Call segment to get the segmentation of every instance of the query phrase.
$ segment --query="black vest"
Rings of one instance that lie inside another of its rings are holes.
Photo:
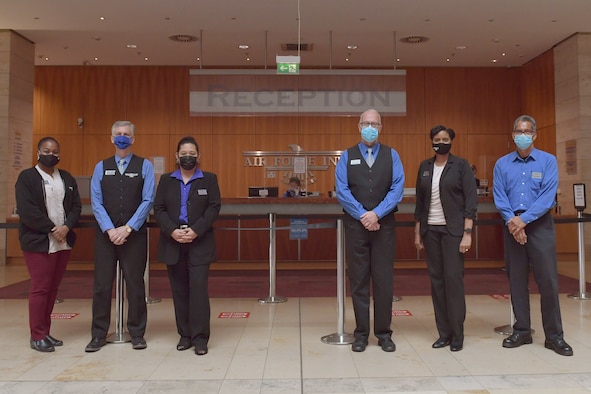
[[[133,154],[124,174],[120,174],[114,156],[103,161],[103,177],[101,182],[101,186],[103,198],[103,204],[113,223],[117,227],[121,226],[126,224],[136,211],[142,201],[142,192],[144,181],[142,174],[142,170],[144,159]]]
[[[384,198],[390,189],[392,182],[392,163],[391,148],[381,143],[380,148],[374,163],[371,168],[367,164],[364,157],[366,152],[360,152],[359,147],[356,145],[348,149],[348,161],[347,165],[348,183],[352,194],[356,200],[362,204],[365,209],[369,211],[375,208]],[[360,163],[353,165],[350,163]]]

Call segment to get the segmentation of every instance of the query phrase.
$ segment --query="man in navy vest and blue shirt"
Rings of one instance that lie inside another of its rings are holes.
[[[145,299],[144,273],[147,261],[147,231],[146,220],[153,204],[155,187],[154,169],[151,162],[132,153],[132,145],[134,141],[134,125],[127,121],[118,121],[113,124],[111,132],[111,142],[116,146],[115,155],[98,163],[95,167],[91,181],[91,195],[92,209],[98,225],[95,240],[95,258],[91,332],[92,339],[85,349],[86,352],[95,352],[105,345],[111,317],[111,303],[113,283],[116,276],[118,260],[125,281],[128,299],[128,309],[127,326],[131,339],[133,349],[145,349],[147,345],[144,336],[147,319],[147,311]]]
[[[395,254],[395,220],[394,213],[403,196],[404,182],[405,178],[402,164],[398,154],[395,150],[378,142],[378,136],[382,128],[380,113],[370,108],[361,114],[358,127],[361,135],[361,141],[356,145],[343,152],[336,166],[336,195],[345,212],[344,220],[346,252],[350,288],[356,323],[352,351],[362,352],[366,349],[370,332],[370,282],[373,288],[374,310],[374,333],[383,351],[392,352],[396,350],[391,331],[393,287],[393,266]]]
[[[550,210],[556,205],[555,198],[558,186],[558,169],[556,156],[535,148],[533,143],[537,136],[535,119],[530,116],[522,115],[515,120],[512,134],[516,150],[500,158],[495,164],[493,189],[494,201],[505,223],[504,236],[504,243],[507,272],[509,279],[512,305],[515,317],[512,334],[501,343],[504,348],[513,348],[532,343],[530,313],[529,282],[530,270],[532,271],[540,293],[541,310],[545,341],[545,347],[563,356],[573,356],[573,349],[564,341],[558,293],[558,280],[554,223]]]

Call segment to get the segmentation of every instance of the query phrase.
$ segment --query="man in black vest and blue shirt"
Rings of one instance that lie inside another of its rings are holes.
[[[92,339],[85,349],[86,352],[96,352],[106,344],[106,336],[110,325],[112,289],[118,260],[120,265],[126,285],[128,300],[128,310],[127,327],[130,334],[133,349],[145,349],[147,345],[144,336],[147,319],[147,310],[145,300],[144,274],[147,257],[147,231],[146,220],[153,204],[155,185],[154,170],[151,162],[132,153],[132,145],[134,141],[134,125],[127,121],[116,121],[112,127],[111,141],[116,147],[115,155],[98,163],[95,167],[91,181],[91,195],[92,209],[98,225],[95,240],[95,259],[91,333]]]
[[[394,213],[397,209],[397,205],[402,199],[405,179],[403,167],[398,154],[395,150],[377,141],[382,127],[380,114],[374,108],[362,112],[358,126],[361,136],[361,142],[343,152],[337,164],[335,173],[336,183],[336,195],[345,212],[344,223],[349,282],[356,322],[352,351],[363,352],[367,346],[370,329],[370,282],[372,283],[374,304],[374,333],[383,351],[392,352],[396,350],[391,331],[393,284],[393,266],[395,254],[395,222]]]

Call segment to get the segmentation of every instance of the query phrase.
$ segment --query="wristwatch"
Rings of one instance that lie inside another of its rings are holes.
[[[464,228],[464,232],[468,234],[471,234],[472,232],[472,228]]]
[[[125,225],[127,233],[131,233],[133,230],[129,225]]]

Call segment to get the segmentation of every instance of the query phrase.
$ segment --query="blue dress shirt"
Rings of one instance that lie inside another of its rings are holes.
[[[180,181],[180,191],[181,199],[180,204],[179,223],[191,224],[189,222],[187,207],[187,203],[192,181],[199,178],[203,178],[203,174],[200,169],[196,169],[193,175],[185,185],[180,169],[176,169],[170,176]]]
[[[520,216],[524,223],[528,224],[541,217],[556,205],[555,201],[558,185],[558,169],[556,157],[549,153],[534,148],[526,159],[520,157],[516,151],[510,153],[497,160],[494,169],[493,190],[494,202],[506,224],[514,216],[516,211],[523,211]]]

